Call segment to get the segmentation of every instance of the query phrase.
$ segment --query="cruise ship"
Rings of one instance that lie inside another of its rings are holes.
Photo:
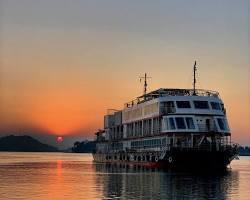
[[[147,93],[147,74],[141,79],[144,79],[144,94],[125,104],[123,109],[119,110],[113,109],[109,109],[107,113],[104,117],[104,127],[96,132],[96,148],[93,154],[94,162],[111,163],[134,165],[141,165],[151,167],[162,167],[168,169],[199,169],[201,170],[206,169],[210,170],[215,169],[226,169],[232,160],[238,156],[238,145],[231,142],[231,133],[229,127],[224,104],[218,92],[214,91],[200,89],[196,89],[196,61],[193,70],[193,88],[189,89],[161,88]]]

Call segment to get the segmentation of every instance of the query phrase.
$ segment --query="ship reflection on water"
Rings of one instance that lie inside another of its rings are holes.
[[[97,183],[103,183],[103,198],[107,199],[111,198],[134,199],[207,199],[224,199],[231,198],[234,194],[234,189],[238,188],[239,180],[239,172],[227,171],[216,174],[192,174],[176,172],[167,172],[160,170],[141,167],[132,167],[116,165],[98,164],[94,166],[98,175],[97,178]]]
[[[92,162],[92,156],[88,154],[52,153],[11,153],[1,152],[0,157],[0,199],[42,200],[47,199],[51,200],[86,199],[90,200],[109,199],[207,199],[250,199],[249,189],[250,171],[250,157],[244,157],[232,162],[232,169],[222,173],[199,174],[179,172],[172,172],[136,166],[97,164]]]

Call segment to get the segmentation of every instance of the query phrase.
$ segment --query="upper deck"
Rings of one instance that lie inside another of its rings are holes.
[[[124,104],[125,109],[126,108],[130,108],[134,106],[135,105],[149,101],[160,97],[173,96],[195,96],[210,97],[214,97],[220,99],[219,93],[215,91],[201,89],[197,89],[196,88],[195,93],[193,89],[184,89],[166,88],[161,88],[156,90],[155,90],[144,95],[140,96],[135,99]]]

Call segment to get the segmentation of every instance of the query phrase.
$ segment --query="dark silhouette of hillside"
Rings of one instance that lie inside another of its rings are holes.
[[[58,149],[52,146],[45,144],[42,143],[35,139],[30,136],[15,136],[11,135],[9,136],[8,136],[0,138],[0,151],[7,151],[26,152],[54,152],[58,151]]]
[[[85,141],[81,142],[77,141],[78,142],[75,142],[73,147],[72,148],[72,152],[77,153],[91,153],[95,150],[96,142],[94,141]]]

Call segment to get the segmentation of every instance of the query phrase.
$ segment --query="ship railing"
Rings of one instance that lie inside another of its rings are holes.
[[[190,96],[194,95],[198,96],[215,97],[219,98],[219,93],[216,91],[208,90],[200,89],[196,89],[195,91],[195,95],[193,89],[190,89],[183,94],[185,96]],[[179,95],[181,94],[179,93],[178,93]]]
[[[106,153],[124,153],[123,149],[110,149],[105,152]]]
[[[203,144],[199,146],[196,146],[192,147],[188,145],[179,145],[171,146],[170,149],[185,151],[195,151],[193,150],[202,151],[237,151],[237,150],[239,147],[239,145],[234,143],[222,144],[217,143],[219,144],[213,143],[215,144]]]
[[[153,149],[155,151],[162,151],[162,149],[163,145],[158,146],[160,145],[156,146],[148,146],[134,147],[129,148],[131,149],[126,149],[126,152],[145,152],[149,151]]]
[[[161,150],[163,151],[167,151],[170,150],[170,145],[165,145],[167,146],[163,145],[165,146],[161,146]]]
[[[202,89],[196,89],[194,95],[194,90],[192,89],[163,89],[158,92],[151,94],[149,92],[148,96],[156,97],[163,96],[194,96],[192,95],[201,96],[206,96],[219,97],[219,93],[215,91]]]
[[[200,89],[196,89],[194,95],[194,90],[192,89],[167,89],[161,88],[161,89],[148,93],[145,95],[138,97],[135,99],[124,104],[124,107],[127,108],[133,107],[134,105],[138,104],[157,98],[167,96],[191,96],[195,95],[196,96],[215,97],[219,98],[219,93],[215,91]]]

